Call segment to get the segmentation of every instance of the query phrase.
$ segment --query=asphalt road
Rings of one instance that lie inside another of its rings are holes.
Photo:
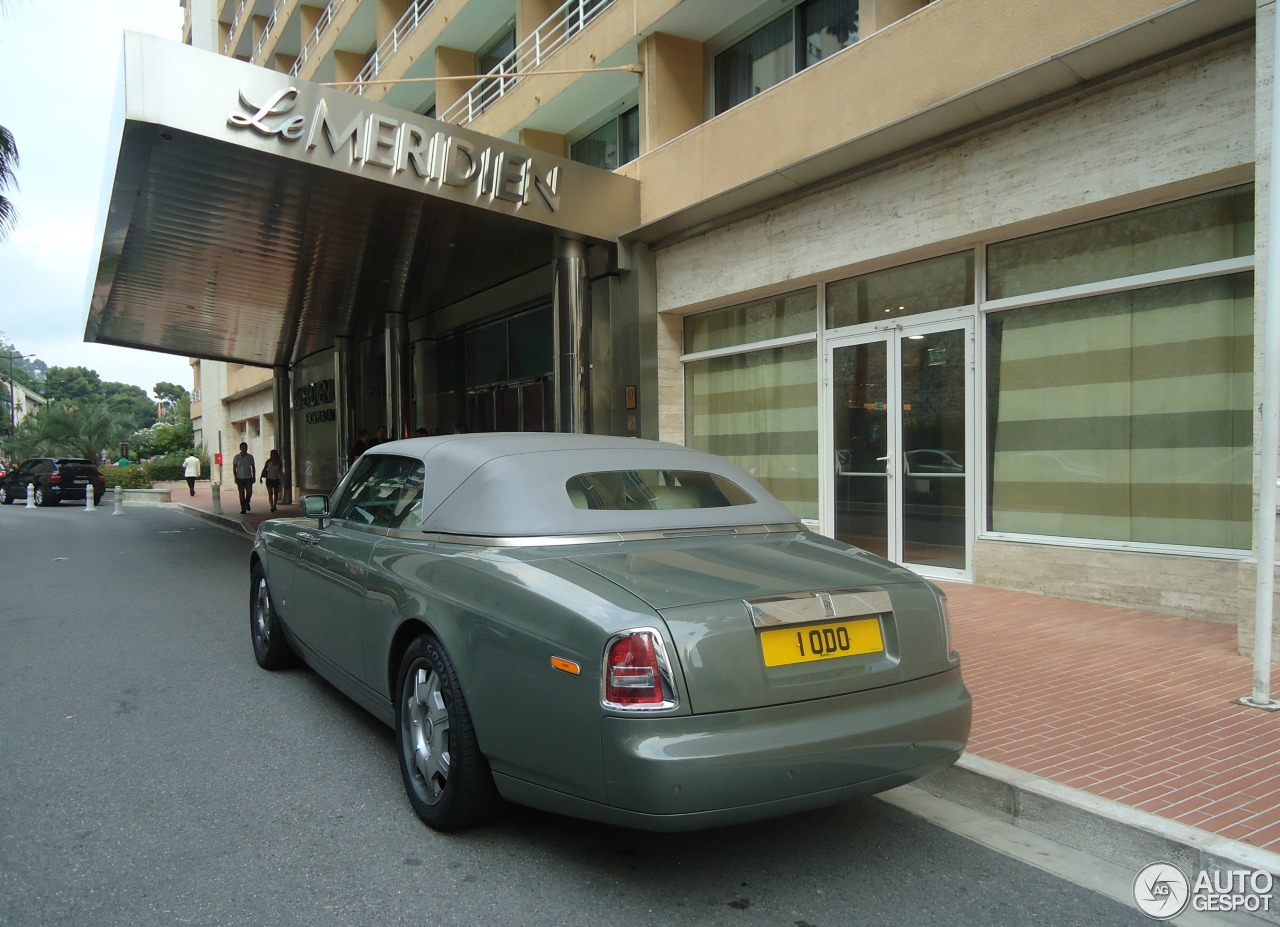
[[[781,927],[852,925],[1136,925],[1152,923],[1135,909],[973,843],[876,799],[760,824],[675,836],[640,833],[515,809],[493,826],[444,837],[421,826],[403,795],[390,732],[305,669],[266,674],[251,658],[247,616],[249,539],[173,510],[128,508],[123,516],[68,505],[57,509],[0,508],[0,925],[77,927],[399,925],[593,925],[775,925]],[[538,725],[537,706],[519,706]]]

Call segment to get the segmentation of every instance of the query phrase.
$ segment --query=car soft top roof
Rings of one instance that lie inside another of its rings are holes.
[[[493,433],[409,439],[384,443],[366,451],[367,455],[394,454],[422,459],[425,467],[422,528],[423,532],[482,537],[530,537],[798,523],[800,519],[739,466],[723,458],[671,443],[597,435],[525,433]],[[736,484],[757,501],[725,507],[665,510],[597,510],[574,507],[566,483],[581,473],[651,469],[700,471],[715,474]]]

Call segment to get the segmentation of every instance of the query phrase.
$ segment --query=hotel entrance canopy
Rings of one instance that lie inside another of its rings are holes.
[[[383,330],[387,312],[404,313],[410,321],[553,263],[557,237],[607,245],[638,224],[639,184],[628,178],[173,42],[127,33],[114,121],[121,141],[110,196],[102,218],[102,250],[90,300],[86,341],[262,366],[290,366],[301,358],[333,345],[335,336],[362,337]]]

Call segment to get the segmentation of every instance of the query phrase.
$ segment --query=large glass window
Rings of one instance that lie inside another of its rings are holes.
[[[858,38],[858,0],[808,0],[753,32],[716,56],[714,65],[715,113],[719,114],[745,101],[809,66],[856,42]]]
[[[816,332],[816,289],[808,288],[790,293],[686,317],[684,328],[684,351],[689,354]]]
[[[1254,246],[1253,187],[1248,185],[993,245],[987,249],[987,298],[993,300],[1252,255]]]
[[[570,149],[570,155],[573,160],[608,170],[613,170],[639,157],[639,110],[637,106],[608,121],[573,144]]]
[[[994,313],[987,320],[988,375],[989,523],[991,530],[1035,535],[1248,550],[1251,540],[1253,273],[1241,273]]]
[[[973,305],[975,296],[973,251],[959,253],[891,268],[835,282],[827,286],[827,329],[885,321],[942,309]]]
[[[358,462],[356,471],[333,511],[333,518],[361,525],[392,528],[420,528],[424,468],[421,461],[394,456],[366,455]]]
[[[759,480],[770,492],[802,517],[817,518],[818,500],[817,364],[815,343],[811,342],[767,350],[760,350],[686,363],[686,444],[732,459]]]

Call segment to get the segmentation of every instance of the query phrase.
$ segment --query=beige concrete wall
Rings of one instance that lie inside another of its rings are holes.
[[[453,76],[468,76],[477,74],[475,54],[468,50],[440,46],[435,49],[436,65],[435,69],[437,78]],[[469,80],[443,80],[436,83],[436,115],[442,114],[467,92],[473,82]]]
[[[436,0],[419,21],[418,25],[401,43],[395,55],[383,63],[377,79],[381,81],[391,81],[405,77],[409,67],[431,49],[432,44],[438,40],[445,26],[454,19],[469,0]],[[439,104],[442,91],[448,89],[450,102],[467,89],[465,84],[451,82],[447,84],[437,84],[437,112],[444,110]],[[364,94],[365,98],[376,101],[383,99],[394,85],[388,83],[367,87]],[[474,73],[470,70],[451,73]],[[436,65],[438,75],[439,62],[437,58]]]
[[[377,25],[376,42],[381,43],[386,37],[390,35],[396,24],[411,5],[412,0],[376,0],[376,15]]]
[[[520,133],[520,144],[561,157],[567,156],[567,148],[565,136],[561,134],[530,129],[522,129]]]
[[[767,290],[781,291],[821,277],[834,279],[876,264],[897,263],[885,257],[944,253],[993,235],[1008,237],[1081,221],[1105,209],[1135,208],[1220,185],[1252,180],[1254,136],[1252,45],[1242,42],[1094,95],[1039,116],[710,231],[657,253],[658,309],[684,311],[729,302]]]
[[[265,384],[270,384],[272,377],[272,371],[268,368],[236,364],[226,364],[225,389],[223,396],[229,396],[258,388]]]
[[[536,31],[540,25],[548,19],[562,4],[562,0],[516,0],[516,38],[517,44],[529,35]]]
[[[1022,69],[1167,7],[1165,0],[948,0],[933,4],[871,36],[632,163],[623,171],[645,183],[641,221],[648,223],[746,183]]]
[[[612,6],[600,14],[590,27],[572,39],[543,64],[547,70],[589,70],[632,42],[636,36],[645,34],[661,16],[680,4],[681,0],[617,0]],[[634,86],[639,78],[634,74],[617,72],[599,74],[568,74],[544,76],[520,82],[468,126],[473,130],[501,138],[532,116],[544,102],[560,94],[577,81],[610,82],[622,91]],[[445,109],[438,106],[438,113]]]
[[[642,154],[655,149],[702,123],[706,106],[707,80],[706,57],[702,43],[664,33],[655,33],[645,37],[640,44],[638,56],[643,73],[640,82],[640,150]]]
[[[862,0],[859,4],[859,32],[861,37],[865,37],[888,26],[928,5],[932,0]]]
[[[324,60],[334,51],[338,37],[350,22],[357,8],[358,3],[347,3],[338,9],[299,73],[300,78],[313,81]],[[351,79],[342,75],[343,62],[336,62],[338,73],[337,80],[342,81]],[[302,37],[302,43],[304,47],[314,27],[314,22],[311,27],[304,30]],[[337,52],[338,55],[350,53]]]
[[[1243,561],[1239,559],[1215,559],[979,539],[974,551],[975,579],[979,583],[1236,625],[1242,606],[1240,594]]]

